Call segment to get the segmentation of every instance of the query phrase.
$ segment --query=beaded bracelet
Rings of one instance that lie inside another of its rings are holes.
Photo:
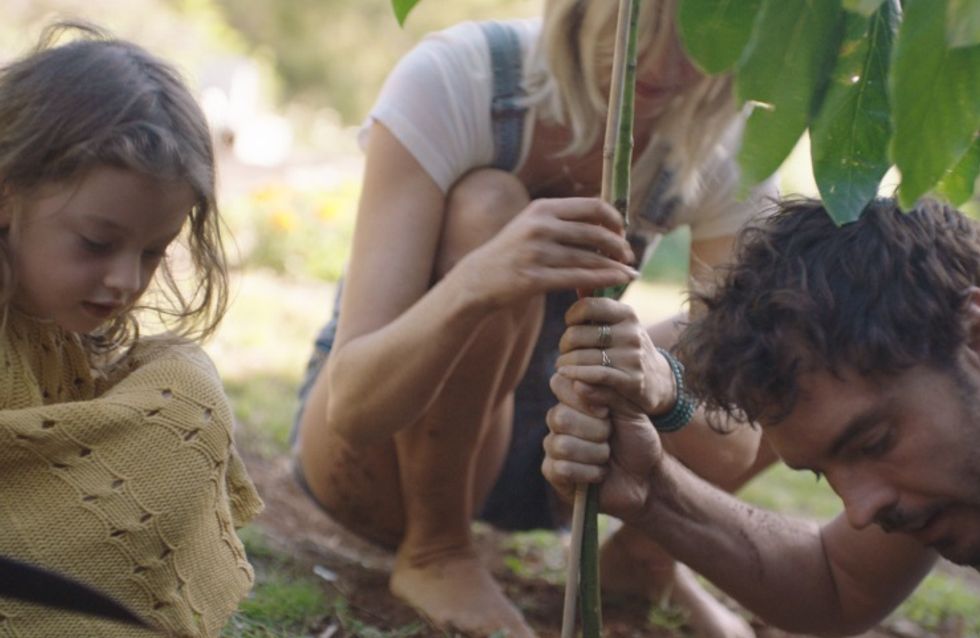
[[[674,432],[679,430],[689,423],[693,416],[696,408],[694,400],[685,390],[683,379],[684,370],[683,365],[665,349],[657,347],[657,351],[663,355],[668,363],[674,378],[677,394],[676,402],[668,413],[651,417],[655,427],[660,432]]]

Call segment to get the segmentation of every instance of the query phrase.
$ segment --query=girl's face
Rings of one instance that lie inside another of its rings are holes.
[[[195,202],[193,190],[186,183],[161,181],[131,170],[101,166],[90,171],[79,181],[42,186],[23,208],[19,232],[10,238],[18,285],[13,305],[32,316],[52,320],[66,330],[82,333],[90,332],[129,309],[146,289],[171,242],[177,237]],[[0,227],[10,227],[11,211],[0,209]]]

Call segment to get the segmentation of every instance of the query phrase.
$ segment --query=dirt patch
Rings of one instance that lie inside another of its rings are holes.
[[[394,630],[413,623],[424,622],[415,612],[390,594],[387,583],[393,559],[392,554],[347,532],[313,503],[292,478],[290,462],[285,458],[270,459],[245,453],[245,461],[251,475],[266,503],[266,508],[256,522],[263,530],[275,548],[290,553],[301,570],[311,574],[318,565],[337,578],[330,584],[348,601],[350,611],[363,622],[385,630]],[[507,544],[507,534],[480,525],[477,533],[479,553],[510,597],[521,608],[529,622],[542,638],[557,638],[560,634],[563,592],[561,586],[532,576],[518,576],[506,563],[513,555]],[[666,638],[685,634],[683,630],[660,629],[649,623],[650,604],[642,600],[606,597],[603,602],[603,631],[605,638]],[[764,638],[788,638],[795,636],[756,624],[758,635]],[[893,638],[911,635],[878,630],[862,634],[863,638]],[[444,632],[425,625],[417,636],[446,636]]]

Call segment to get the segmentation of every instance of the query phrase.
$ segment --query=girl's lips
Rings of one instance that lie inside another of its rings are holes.
[[[83,302],[82,304],[87,312],[101,319],[107,319],[117,312],[120,306],[116,304],[106,304],[90,302]]]

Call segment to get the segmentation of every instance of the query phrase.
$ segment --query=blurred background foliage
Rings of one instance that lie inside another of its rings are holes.
[[[0,22],[0,60],[23,54],[32,46],[45,24],[62,17],[89,20],[136,41],[176,64],[204,102],[218,137],[223,211],[234,241],[233,260],[239,267],[271,269],[275,273],[309,280],[336,281],[346,260],[359,191],[361,158],[355,133],[392,65],[426,33],[466,19],[521,17],[539,14],[543,0],[460,0],[420,3],[402,29],[393,17],[389,0],[61,0],[4,0],[4,20]],[[666,237],[644,271],[644,279],[682,283],[687,273],[687,230],[682,229]],[[784,193],[816,193],[809,164],[808,140],[804,139],[785,165],[781,176]],[[222,90],[222,107],[215,111],[212,93],[216,87]]]
[[[426,33],[463,20],[531,16],[541,11],[541,0],[456,0],[422,6],[403,30],[392,16],[389,0],[67,0],[4,0],[4,18],[0,23],[0,62],[27,53],[46,24],[61,19],[87,20],[138,43],[175,64],[203,103],[217,137],[222,211],[231,231],[233,262],[241,268],[262,269],[305,280],[334,281],[339,277],[347,257],[359,192],[361,156],[354,135],[392,65]]]
[[[346,123],[357,123],[368,109],[384,77],[400,56],[425,33],[467,19],[475,20],[506,16],[530,16],[540,11],[541,0],[458,0],[429,3],[433,6],[421,6],[404,30],[393,19],[389,0],[289,0],[273,2],[266,0],[214,0],[229,23],[246,41],[249,53],[267,56],[272,59],[280,81],[280,98],[283,102],[316,105],[330,104]]]
[[[533,15],[540,11],[541,0],[452,0],[418,8],[411,23],[402,30],[391,15],[390,0],[171,0],[4,0],[4,18],[0,25],[0,59],[25,51],[35,40],[43,24],[57,17],[83,17],[139,42],[175,62],[191,75],[200,74],[203,63],[216,56],[245,55],[267,66],[272,84],[270,98],[283,108],[301,105],[314,110],[328,108],[336,111],[345,124],[356,124],[368,109],[384,77],[395,61],[425,33],[467,19]]]
[[[140,43],[176,64],[201,97],[223,148],[221,171],[222,202],[235,242],[236,263],[242,267],[269,268],[276,273],[316,280],[336,280],[346,260],[358,195],[361,156],[354,135],[392,65],[424,34],[465,19],[520,17],[538,14],[544,0],[464,0],[420,2],[403,29],[395,20],[388,0],[63,0],[4,0],[4,18],[0,23],[0,61],[27,52],[46,23],[58,18],[82,18]],[[685,228],[666,237],[644,272],[644,278],[681,283],[686,278],[688,237]],[[783,193],[817,194],[810,163],[809,139],[805,135],[782,168],[781,185]],[[893,171],[885,177],[881,190],[886,192],[897,181]],[[966,212],[976,214],[976,202],[965,205]]]

